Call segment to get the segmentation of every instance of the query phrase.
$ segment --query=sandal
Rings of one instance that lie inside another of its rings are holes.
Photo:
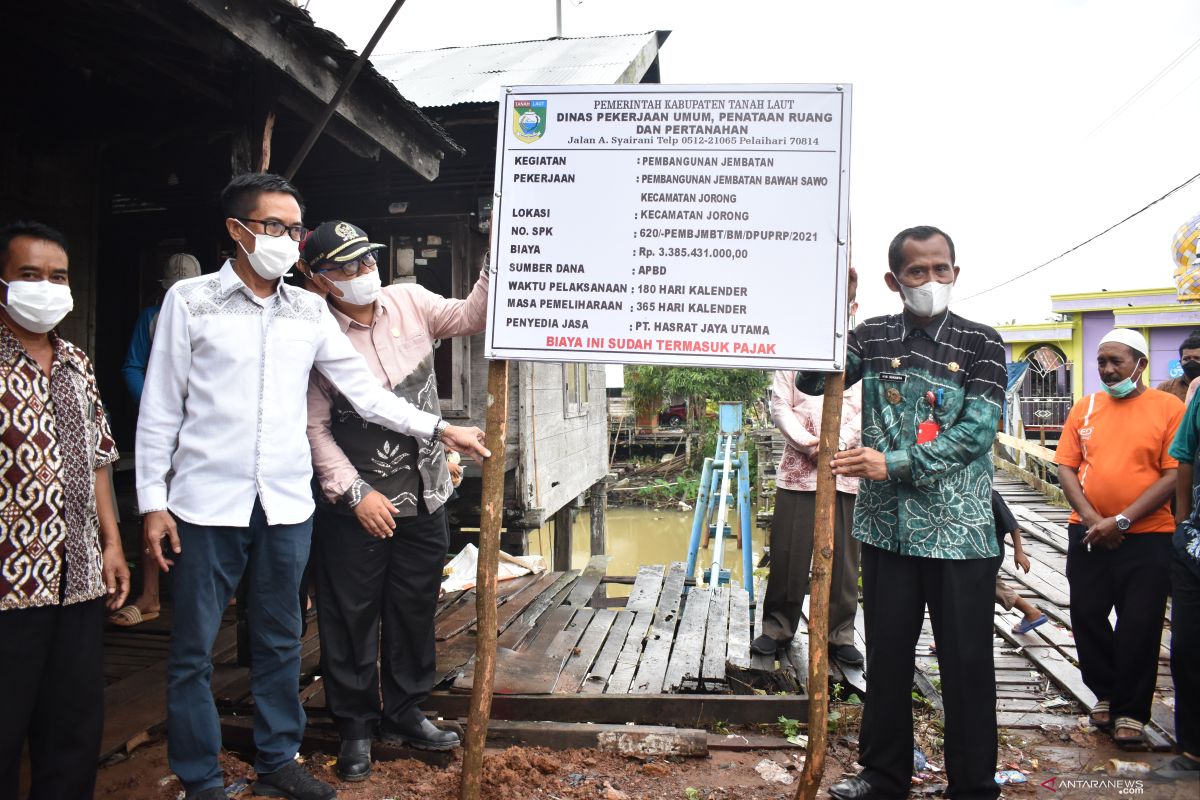
[[[1144,723],[1128,717],[1118,717],[1114,722],[1114,727],[1112,737],[1115,744],[1122,745],[1133,745],[1145,743],[1144,730]]]
[[[152,611],[143,613],[134,603],[123,607],[109,616],[108,621],[112,624],[121,627],[133,627],[137,625],[157,619],[161,613],[157,611]]]
[[[1047,615],[1043,613],[1037,618],[1033,620],[1029,620],[1022,618],[1022,620],[1012,627],[1012,633],[1017,634],[1025,634],[1048,621]]]
[[[1106,700],[1099,700],[1092,709],[1089,715],[1089,724],[1102,731],[1111,729],[1113,724],[1110,714],[1110,701]]]

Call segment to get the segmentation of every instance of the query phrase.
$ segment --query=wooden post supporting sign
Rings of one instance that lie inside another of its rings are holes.
[[[832,456],[838,449],[845,378],[843,373],[832,373],[825,377],[822,418],[818,450],[812,573],[810,588],[808,707],[808,750],[803,771],[795,796],[796,800],[815,800],[823,774],[827,743],[828,694],[828,627],[831,574],[834,555],[834,529],[836,518],[836,486],[831,463]]]
[[[503,522],[508,406],[508,361],[494,360],[489,363],[485,445],[492,454],[483,464],[481,514],[476,585],[477,640],[472,695],[465,738],[459,798],[463,800],[480,800],[484,746],[491,708],[496,656],[497,628],[496,596],[500,533]]]

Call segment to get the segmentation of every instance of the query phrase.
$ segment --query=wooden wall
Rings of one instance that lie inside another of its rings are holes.
[[[583,413],[569,415],[565,414],[563,365],[558,363],[522,363],[518,371],[520,406],[519,413],[520,460],[517,479],[519,495],[517,499],[522,508],[537,513],[526,515],[532,521],[543,522],[587,490],[607,473],[607,416],[603,365],[588,366],[588,403]]]

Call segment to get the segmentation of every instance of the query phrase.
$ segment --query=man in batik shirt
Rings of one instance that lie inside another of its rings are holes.
[[[0,717],[0,798],[17,797],[22,747],[28,739],[32,797],[90,798],[93,794],[103,722],[103,667],[102,638],[105,607],[118,608],[128,593],[129,573],[120,543],[107,466],[118,458],[88,357],[54,330],[72,307],[66,241],[60,233],[39,223],[19,222],[0,228],[0,461],[0,682],[6,697]]]
[[[861,478],[852,533],[862,544],[863,602],[870,681],[860,737],[861,774],[835,783],[829,793],[839,800],[906,797],[912,769],[911,689],[915,648],[927,605],[938,649],[945,709],[945,753],[949,782],[947,795],[959,800],[994,800],[999,794],[993,779],[997,748],[992,629],[995,577],[1001,560],[990,506],[992,475],[990,452],[1000,415],[1005,373],[1003,344],[993,329],[948,312],[949,293],[958,275],[951,238],[936,228],[925,226],[902,230],[889,245],[886,285],[903,297],[904,313],[866,320],[853,331],[848,342],[846,384],[862,381],[862,446],[833,456],[834,474]],[[823,392],[821,375],[800,373],[796,386],[810,394]],[[851,271],[851,301],[858,277]]]

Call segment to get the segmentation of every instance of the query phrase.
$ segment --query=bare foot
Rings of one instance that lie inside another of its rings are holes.
[[[156,597],[151,598],[144,596],[140,596],[134,601],[133,605],[137,606],[140,612],[144,615],[152,613],[159,613],[161,609],[160,600]]]

